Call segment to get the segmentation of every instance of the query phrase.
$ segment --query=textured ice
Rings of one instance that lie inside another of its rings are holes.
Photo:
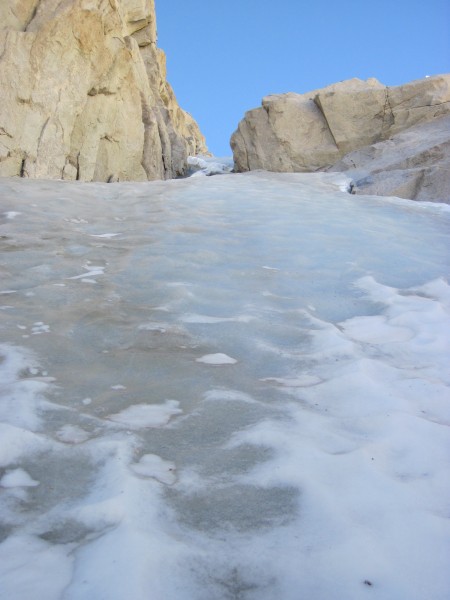
[[[0,180],[0,597],[17,600],[257,600],[364,600],[448,600],[450,541],[450,368],[449,211],[447,206],[346,194],[348,182],[342,175],[256,173],[137,184],[88,184],[19,180]]]

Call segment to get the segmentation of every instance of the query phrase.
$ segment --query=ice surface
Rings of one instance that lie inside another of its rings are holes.
[[[450,541],[450,359],[449,212],[448,206],[346,194],[349,180],[334,174],[278,174],[256,173],[137,184],[83,184],[20,180],[0,180],[0,597],[18,600],[274,600],[362,600],[448,600]]]

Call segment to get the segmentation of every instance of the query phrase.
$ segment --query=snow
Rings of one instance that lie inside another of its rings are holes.
[[[136,429],[154,427],[161,427],[167,424],[172,416],[180,414],[182,411],[179,407],[179,402],[175,400],[166,400],[163,404],[159,405],[140,404],[131,406],[116,414],[110,415],[108,418],[112,421],[122,424],[131,429]]]
[[[1,588],[3,598],[59,600],[70,581],[72,573],[72,560],[69,555],[69,549],[47,543],[33,536],[17,535],[9,538],[0,545],[0,560],[2,577]]]
[[[310,599],[448,600],[450,541],[450,370],[449,210],[442,205],[346,194],[349,180],[333,174],[278,174],[256,172],[162,182],[106,185],[0,179],[0,292],[7,301],[0,309],[0,597],[18,600],[146,600]],[[99,285],[79,285],[88,278]]]
[[[5,211],[3,214],[3,215],[6,219],[10,219],[10,220],[14,219],[22,213],[15,211]]]
[[[93,237],[98,238],[109,239],[113,238],[121,234],[117,233],[105,233],[103,234],[90,234],[92,238]]]
[[[216,353],[214,354],[208,354],[196,359],[196,362],[205,364],[218,366],[221,365],[227,365],[236,364],[237,360],[223,353]]]
[[[175,472],[175,466],[173,462],[165,461],[158,456],[153,454],[147,454],[142,456],[140,460],[131,466],[132,471],[138,475],[144,477],[149,477],[154,478],[163,483],[170,485],[174,483],[176,479]]]
[[[7,472],[0,480],[0,486],[5,488],[24,487],[33,487],[38,485],[40,483],[31,478],[27,472],[20,468],[18,468]]]
[[[71,444],[77,444],[82,443],[89,439],[89,434],[80,427],[67,424],[61,427],[58,431],[56,435],[59,440],[66,443]]]
[[[198,156],[190,156],[187,161],[190,169],[189,176],[193,177],[202,176],[207,176],[230,173],[234,167],[233,157],[228,157],[220,158],[216,157]]]

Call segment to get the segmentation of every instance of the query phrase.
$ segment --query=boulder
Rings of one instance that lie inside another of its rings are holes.
[[[194,119],[179,107],[172,89],[166,80],[165,55],[157,46],[154,0],[6,0],[0,4],[0,83],[2,98],[0,106],[0,176],[19,176],[90,181],[146,180],[171,178],[186,173],[188,155],[207,153],[204,139]]]
[[[450,114],[450,75],[438,75],[395,87],[386,87],[375,79],[362,80],[354,79],[338,83],[303,95],[291,93],[264,97],[261,107],[247,112],[231,139],[236,171],[260,169],[283,172],[311,172],[333,168],[341,170],[352,161],[368,174],[371,170],[369,156],[375,157],[382,164],[381,155],[389,150],[390,154],[386,156],[386,164],[415,164],[414,169],[420,169],[422,159],[426,161],[426,173],[433,173],[434,183],[427,186],[428,191],[418,192],[421,186],[418,171],[400,174],[406,167],[391,168],[391,176],[404,182],[394,188],[419,197],[436,194],[450,196],[446,182],[447,172],[440,171],[448,156],[448,145],[439,132],[449,124],[443,117]],[[392,189],[380,183],[376,189]],[[399,135],[413,129],[410,136]],[[419,126],[433,122],[428,129]],[[419,154],[414,154],[422,143],[423,147]],[[373,186],[379,177],[372,177]],[[365,190],[375,190],[367,184]],[[427,135],[428,139],[423,140],[420,135]],[[423,175],[424,183],[429,175]],[[440,182],[435,181],[437,172]],[[443,158],[432,158],[442,154]],[[348,155],[348,162],[342,161]]]
[[[414,126],[401,133],[394,135],[388,140],[370,145],[350,153],[327,170],[332,171],[342,171],[352,178],[353,182],[352,192],[358,194],[370,194],[399,197],[416,200],[450,202],[450,114],[424,124]]]

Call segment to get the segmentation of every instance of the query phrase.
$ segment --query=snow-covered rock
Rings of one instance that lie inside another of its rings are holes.
[[[220,174],[230,173],[233,169],[234,164],[232,157],[227,157],[223,158],[202,156],[190,156],[188,159],[188,175],[193,176],[210,176]]]

